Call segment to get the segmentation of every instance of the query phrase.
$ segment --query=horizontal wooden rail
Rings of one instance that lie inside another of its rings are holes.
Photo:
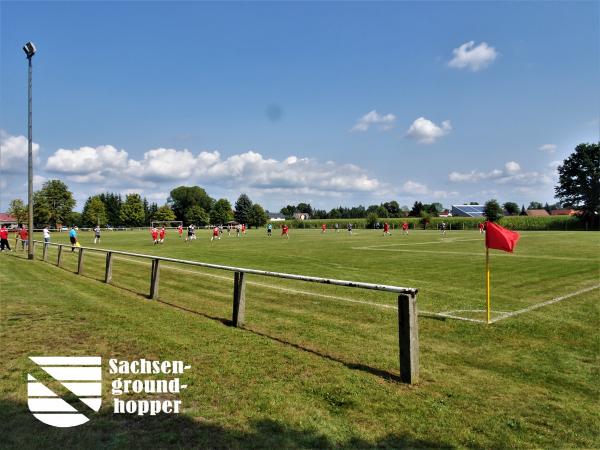
[[[106,260],[104,281],[109,284],[112,279],[112,273],[113,255],[121,255],[151,260],[150,288],[149,299],[158,299],[159,287],[160,265],[161,261],[213,269],[224,270],[234,272],[234,286],[232,324],[237,327],[243,327],[245,318],[245,291],[246,279],[245,274],[249,274],[308,282],[371,290],[390,292],[398,294],[398,304],[400,379],[410,384],[418,382],[419,366],[419,348],[417,310],[417,299],[418,289],[412,288],[335,279],[301,275],[222,265],[115,250],[102,249],[91,247],[77,247],[78,255],[77,274],[84,274],[84,253],[88,251],[106,254]],[[60,267],[63,247],[74,247],[69,244],[56,244],[33,240],[32,245],[36,243],[44,244],[43,261],[47,260],[47,246],[58,246],[57,265]]]

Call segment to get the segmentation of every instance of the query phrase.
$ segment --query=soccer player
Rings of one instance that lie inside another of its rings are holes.
[[[447,226],[445,222],[442,222],[440,227],[441,229],[442,237],[445,237],[446,233],[446,230]]]
[[[218,226],[216,226],[213,228],[213,232],[211,238],[211,242],[216,239],[219,239],[220,241],[220,231]]]
[[[267,226],[267,233],[268,237],[271,237],[272,235],[272,225],[270,222]]]
[[[185,241],[186,242],[191,241],[193,236],[194,236],[194,229],[193,224],[189,224],[187,228],[187,235]]]
[[[154,245],[158,244],[158,230],[154,225],[151,230],[151,234],[153,242]]]
[[[286,236],[284,237],[287,239],[289,239],[289,235],[288,230],[289,232],[288,226],[285,224],[283,224],[282,227],[282,237]]]
[[[166,235],[166,231],[164,225],[163,225],[159,233],[159,243],[164,243],[165,235]]]
[[[483,234],[484,230],[484,224],[485,223],[482,222],[478,223],[478,226],[480,234]]]
[[[24,226],[22,226],[20,230],[19,234],[21,241],[23,251],[28,245],[28,231],[26,227]]]
[[[408,224],[405,220],[405,222],[403,222],[402,227],[403,233],[404,235],[408,235]]]
[[[50,243],[51,237],[48,224],[43,229],[43,233],[44,243]]]
[[[6,248],[10,251],[12,251],[8,239],[8,231],[7,226],[3,225],[0,229],[0,251],[4,251],[5,247]]]
[[[391,235],[391,233],[389,231],[389,224],[386,222],[383,227],[383,236],[389,235],[390,237]]]
[[[242,234],[245,235],[246,233],[246,224],[242,224],[241,227]]]
[[[351,223],[348,223],[347,226],[347,230],[350,235],[352,235],[352,229],[353,227]]]
[[[322,231],[320,232],[325,233],[327,228],[327,227],[325,223],[323,223],[321,227],[321,228]]]
[[[69,238],[71,243],[72,249],[71,251],[74,252],[75,247],[77,243],[77,227],[71,227],[70,231],[69,232]]]
[[[183,230],[183,226],[180,224],[178,227],[178,233],[180,239],[182,236]]]
[[[100,241],[101,234],[101,230],[99,225],[95,225],[97,226],[94,228],[95,237],[94,238],[94,244],[99,243]]]
[[[241,225],[239,224],[237,225],[236,226],[236,237],[239,237],[240,235],[241,229]]]

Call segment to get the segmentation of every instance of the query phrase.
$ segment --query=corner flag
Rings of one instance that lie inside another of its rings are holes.
[[[489,253],[490,248],[512,253],[514,248],[520,237],[519,233],[509,230],[489,221],[485,223],[486,236],[485,240],[486,250],[486,286],[487,308],[487,324],[491,323],[490,282]]]

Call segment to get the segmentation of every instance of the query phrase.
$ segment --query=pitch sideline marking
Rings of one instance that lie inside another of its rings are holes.
[[[526,313],[539,308],[552,304],[557,303],[561,301],[578,295],[584,293],[600,288],[600,285],[596,285],[587,288],[581,289],[572,293],[561,296],[536,304],[527,307],[516,311],[506,313],[502,316],[492,320],[492,322],[495,322]]]

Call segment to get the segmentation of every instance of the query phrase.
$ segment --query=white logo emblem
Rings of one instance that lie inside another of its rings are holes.
[[[35,417],[42,422],[55,427],[71,427],[80,425],[89,421],[87,414],[91,411],[99,412],[101,404],[101,377],[102,373],[101,362],[101,357],[29,357],[32,361],[40,366],[46,374],[53,378],[52,384],[56,385],[56,390],[61,389],[68,395],[73,394],[79,399],[74,406],[58,395],[43,382],[28,373],[28,407]]]

